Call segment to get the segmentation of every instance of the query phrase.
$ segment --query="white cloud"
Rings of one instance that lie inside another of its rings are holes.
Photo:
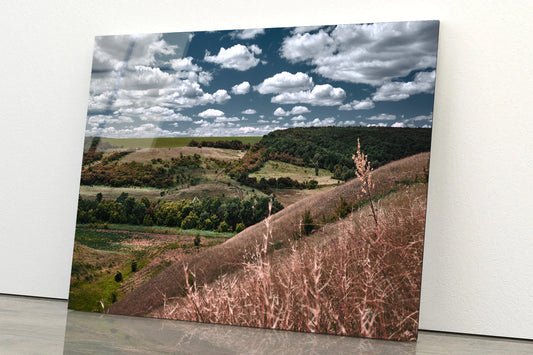
[[[380,23],[361,25],[338,25],[332,31],[326,30],[321,30],[314,34],[304,33],[296,33],[284,39],[281,50],[282,56],[292,62],[304,62],[314,66],[314,71],[326,78],[341,81],[379,86],[393,79],[407,76],[411,72],[435,67],[438,29],[438,23],[433,21]]]
[[[356,122],[355,120],[349,120],[345,121],[339,122],[340,125],[347,126],[353,126],[357,123]]]
[[[430,114],[426,115],[421,115],[405,119],[401,122],[397,122],[398,124],[402,123],[402,127],[417,127],[430,128],[432,123],[433,115],[431,112]]]
[[[224,116],[224,112],[216,109],[208,109],[204,111],[203,111],[198,114],[199,117],[204,118],[212,118]]]
[[[101,71],[118,70],[126,64],[129,66],[142,65],[150,65],[154,64],[158,55],[170,55],[175,54],[177,46],[166,43],[162,38],[162,34],[147,34],[145,35],[128,35],[106,36],[100,36],[96,37],[93,55],[93,71]]]
[[[307,107],[303,106],[296,106],[292,108],[290,112],[291,115],[297,115],[311,112]]]
[[[381,123],[367,124],[366,123],[366,127],[386,127],[388,126],[387,123],[385,123],[379,122]]]
[[[297,33],[301,34],[314,31],[318,29],[323,26],[302,26],[298,27],[295,27],[292,32],[293,34],[297,34]]]
[[[107,115],[93,115],[95,116],[90,116],[87,121],[88,125],[95,126],[101,126],[110,124],[133,123],[134,121],[131,117],[125,116],[118,116],[118,117]]]
[[[237,117],[228,117],[223,116],[219,117],[216,117],[214,121],[215,123],[230,122],[234,122],[239,121],[241,120]]]
[[[335,49],[335,43],[334,39],[330,37],[330,35],[323,30],[318,31],[320,32],[314,34],[297,32],[294,36],[285,38],[281,50],[282,56],[292,62],[304,61],[322,57],[327,54],[331,55]]]
[[[379,88],[373,96],[374,101],[399,101],[408,98],[413,95],[423,93],[434,93],[435,71],[430,72],[420,72],[416,74],[413,81],[407,82],[390,82],[386,83]]]
[[[405,127],[405,124],[402,122],[396,122],[392,124],[391,127],[397,128],[401,128]]]
[[[284,71],[283,72],[276,74],[272,77],[267,78],[260,84],[253,88],[261,94],[263,94],[294,92],[311,89],[313,86],[313,79],[305,73],[299,72],[294,74]]]
[[[113,113],[114,115],[123,116],[139,119],[143,121],[160,122],[175,122],[180,121],[184,122],[193,120],[191,118],[173,110],[168,108],[157,106],[153,106],[146,108],[142,107],[132,108],[121,108]]]
[[[217,55],[211,55],[207,51],[204,58],[205,61],[218,64],[223,68],[236,69],[234,70],[244,71],[256,66],[260,60],[254,56],[256,55],[260,55],[262,51],[257,45],[246,46],[238,44],[227,49],[222,47]]]
[[[86,136],[98,136],[114,138],[142,138],[165,137],[181,136],[183,134],[178,131],[172,131],[163,129],[153,124],[149,123],[136,127],[125,128],[105,127],[94,127],[91,129],[86,130]]]
[[[374,102],[369,98],[365,98],[367,99],[361,101],[355,100],[349,103],[339,106],[339,110],[351,111],[349,110],[365,110],[374,108],[375,106]]]
[[[331,117],[322,119],[316,118],[313,120],[308,122],[300,121],[294,121],[292,125],[294,127],[313,127],[326,126],[330,126],[335,125],[335,118]]]
[[[261,119],[256,122],[263,124],[266,123],[269,123],[269,121]]]
[[[270,102],[281,104],[293,104],[302,103],[309,104],[313,106],[333,106],[340,105],[346,96],[345,91],[341,88],[335,88],[328,84],[317,85],[310,91],[289,92],[280,94],[272,98]]]
[[[240,39],[252,39],[259,35],[261,35],[265,33],[265,29],[246,29],[242,30],[238,30],[232,33],[232,37],[236,37]]]
[[[389,121],[396,120],[396,115],[382,113],[382,114],[377,115],[365,118],[368,120],[375,121]]]
[[[245,81],[232,87],[231,92],[236,95],[242,95],[246,94],[250,91],[251,87],[249,82]]]
[[[289,113],[282,108],[280,107],[279,107],[272,113],[276,116],[286,116],[290,114],[291,113]]]
[[[197,126],[186,130],[182,132],[183,136],[195,137],[238,136],[262,136],[274,130],[282,129],[283,127],[271,124],[263,124],[251,126],[241,126],[240,124],[231,122],[210,122],[204,121],[202,122],[198,122]]]
[[[196,72],[201,70],[202,68],[201,67],[197,65],[192,63],[193,58],[191,57],[183,57],[185,58],[172,59],[170,62],[172,68],[177,71],[192,71]]]
[[[193,57],[186,57],[184,58],[174,59],[170,61],[170,65],[176,72],[176,77],[182,79],[187,79],[193,82],[199,82],[200,84],[207,85],[212,81],[213,77],[211,73],[202,70],[202,68],[196,64],[192,64]]]
[[[222,104],[229,100],[232,97],[226,92],[228,91],[220,89],[213,93],[213,97],[216,103]]]
[[[247,109],[241,112],[243,114],[250,115],[258,113],[256,111],[256,110],[249,108],[251,109]]]
[[[307,120],[306,117],[302,116],[304,115],[299,115],[294,117],[293,118],[292,116],[291,121],[305,121]]]

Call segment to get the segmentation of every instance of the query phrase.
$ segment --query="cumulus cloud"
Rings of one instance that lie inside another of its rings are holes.
[[[346,126],[353,126],[357,123],[356,122],[355,120],[349,120],[345,121],[339,122],[339,125]]]
[[[204,85],[209,85],[213,78],[212,74],[203,70],[199,65],[193,63],[193,57],[186,57],[184,58],[172,59],[170,62],[171,67],[176,71],[176,77],[182,79],[187,79],[194,82],[198,82]]]
[[[324,77],[335,80],[379,86],[393,79],[407,76],[411,72],[435,67],[438,29],[438,22],[432,21],[383,23],[360,25],[340,25],[331,30],[322,29],[316,33],[296,33],[284,39],[281,49],[281,55],[293,63],[304,62],[315,67],[313,71]]]
[[[199,117],[204,118],[212,118],[224,116],[224,112],[216,109],[208,109],[204,111],[203,111],[198,114]]]
[[[196,72],[201,70],[202,68],[201,67],[197,65],[192,63],[193,58],[191,57],[183,57],[185,58],[172,59],[170,62],[172,68],[177,71],[194,71]]]
[[[207,50],[204,59],[205,61],[218,64],[223,68],[233,69],[240,71],[244,71],[256,66],[260,60],[254,56],[256,55],[260,55],[262,51],[257,45],[246,46],[238,44],[227,49],[222,47],[217,55],[211,55]]]
[[[294,127],[317,127],[330,126],[335,125],[335,118],[331,117],[330,117],[322,119],[316,118],[314,120],[306,122],[302,121],[294,121],[292,125]]]
[[[242,30],[238,30],[231,33],[232,37],[242,39],[252,39],[259,35],[261,35],[265,33],[265,29],[246,29]]]
[[[292,116],[291,121],[305,121],[307,120],[306,117],[302,116],[304,115],[299,115],[294,117],[293,118]]]
[[[388,125],[387,123],[383,123],[381,122],[379,123],[365,124],[366,127],[387,127]]]
[[[256,110],[249,108],[251,109],[247,109],[241,112],[243,114],[250,115],[258,113],[256,111]]]
[[[186,136],[195,137],[240,136],[262,136],[274,130],[282,129],[284,127],[268,123],[266,120],[264,124],[243,126],[236,122],[210,122],[203,120],[202,122],[198,121],[196,126],[183,131],[182,135]]]
[[[430,128],[432,123],[433,116],[431,112],[430,114],[426,115],[422,115],[416,116],[409,118],[404,118],[400,121],[399,121],[392,125],[392,127],[411,127],[411,128],[415,127]]]
[[[234,122],[239,121],[241,120],[237,117],[228,117],[223,116],[219,117],[216,117],[214,121],[215,123],[228,122]]]
[[[250,83],[247,81],[245,81],[232,87],[231,92],[236,95],[242,95],[246,94],[250,91],[251,87]]]
[[[349,103],[340,106],[339,109],[340,110],[348,111],[353,110],[365,110],[374,108],[375,106],[374,102],[369,98],[365,98],[367,99],[361,101],[355,100]]]
[[[272,113],[276,116],[286,116],[290,114],[282,108],[280,107],[279,107]]]
[[[228,91],[220,89],[213,93],[213,97],[216,103],[222,104],[229,100],[232,97],[226,92]]]
[[[154,64],[158,55],[174,55],[178,46],[168,44],[162,38],[162,34],[146,34],[144,35],[103,36],[96,37],[93,55],[93,71],[104,71],[117,70],[127,64],[128,66],[145,65],[150,65]]]
[[[298,26],[300,27],[295,27],[292,32],[294,34],[301,34],[314,31],[318,29],[323,26]]]
[[[112,126],[100,127],[95,127],[86,130],[86,136],[103,136],[113,138],[142,138],[165,137],[171,137],[180,136],[183,134],[180,132],[172,131],[164,129],[151,123],[148,123],[135,127],[117,128]]]
[[[272,103],[285,104],[295,104],[300,103],[309,104],[313,106],[335,106],[340,105],[347,95],[342,88],[335,88],[328,84],[323,85],[316,85],[312,90],[282,93],[273,97],[271,100]]]
[[[279,107],[272,113],[276,116],[282,116],[299,115],[311,112],[307,107],[303,106],[295,106],[289,111],[285,111],[283,108]]]
[[[266,94],[294,92],[311,89],[314,85],[313,80],[309,75],[301,72],[294,74],[284,71],[264,80],[263,82],[253,88],[261,94]]]
[[[382,114],[377,115],[365,118],[368,120],[375,121],[389,121],[396,120],[396,115],[382,113]]]
[[[423,93],[427,93],[429,94],[434,92],[435,74],[434,70],[430,72],[420,72],[416,74],[413,81],[407,82],[392,82],[386,83],[379,88],[373,96],[374,101],[398,101],[406,99],[413,95]]]
[[[193,120],[187,116],[168,108],[157,106],[153,106],[146,108],[142,107],[130,108],[122,108],[118,110],[113,113],[114,115],[121,116],[138,119],[143,121],[160,122],[176,122],[180,121],[185,122]]]
[[[101,115],[96,115],[92,116],[89,116],[87,122],[88,125],[95,126],[104,126],[108,124],[134,123],[133,122],[135,121],[130,117],[126,116],[121,116]]]

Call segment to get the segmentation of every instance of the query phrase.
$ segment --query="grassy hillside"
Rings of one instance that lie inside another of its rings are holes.
[[[416,340],[426,204],[426,184],[419,183],[408,186],[403,186],[379,200],[378,216],[379,226],[376,230],[370,207],[367,205],[341,220],[324,226],[313,234],[292,244],[291,250],[283,249],[266,254],[271,237],[267,232],[250,259],[243,262],[243,268],[230,275],[224,275],[208,285],[199,285],[191,276],[186,296],[168,302],[156,315],[165,318],[302,331],[405,340]]]
[[[237,272],[242,268],[243,262],[262,242],[265,235],[270,233],[267,249],[269,255],[275,250],[288,250],[294,240],[303,237],[301,232],[303,216],[307,211],[317,228],[337,220],[353,208],[365,206],[366,198],[362,191],[359,180],[354,179],[337,187],[295,203],[272,216],[269,221],[269,229],[263,221],[248,228],[222,244],[202,251],[195,255],[187,255],[183,261],[190,273],[184,272],[183,265],[172,265],[153,279],[108,308],[110,313],[137,315],[161,315],[163,304],[170,298],[187,295],[190,275],[194,275],[194,281],[199,285],[212,282],[221,275]],[[373,176],[375,183],[374,194],[378,197],[384,197],[399,190],[403,186],[420,183],[425,185],[429,160],[429,153],[423,153],[404,159],[392,162],[374,171]]]

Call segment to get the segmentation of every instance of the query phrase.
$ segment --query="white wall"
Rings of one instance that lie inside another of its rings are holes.
[[[425,329],[517,337],[533,338],[533,221],[532,188],[533,172],[531,87],[533,82],[532,20],[533,2],[529,0],[499,1],[477,0],[399,0],[266,1],[235,0],[223,1],[114,1],[102,0],[65,2],[60,0],[32,1],[20,0],[0,3],[0,155],[0,292],[67,299],[84,126],[87,103],[93,40],[95,35],[304,25],[438,19],[441,23],[426,243],[423,277],[420,328]]]

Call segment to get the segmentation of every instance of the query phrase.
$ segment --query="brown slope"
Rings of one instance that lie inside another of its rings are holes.
[[[272,242],[280,242],[285,243],[299,233],[300,223],[304,211],[310,210],[315,222],[332,216],[337,205],[342,197],[348,203],[355,203],[364,199],[358,179],[354,179],[337,187],[296,203],[273,215],[271,219]],[[189,256],[183,261],[195,276],[198,284],[202,284],[212,281],[218,276],[232,271],[240,267],[247,253],[255,249],[266,232],[266,223],[262,222],[248,228],[223,244],[205,250],[197,254]],[[182,263],[175,263],[154,278],[109,307],[108,313],[131,315],[148,315],[162,306],[166,299],[183,295],[186,284],[186,276],[184,272]],[[395,187],[397,181],[412,180],[422,176],[427,173],[429,158],[429,153],[423,153],[390,163],[377,169],[373,174],[373,179],[375,183],[374,194],[386,193]]]

